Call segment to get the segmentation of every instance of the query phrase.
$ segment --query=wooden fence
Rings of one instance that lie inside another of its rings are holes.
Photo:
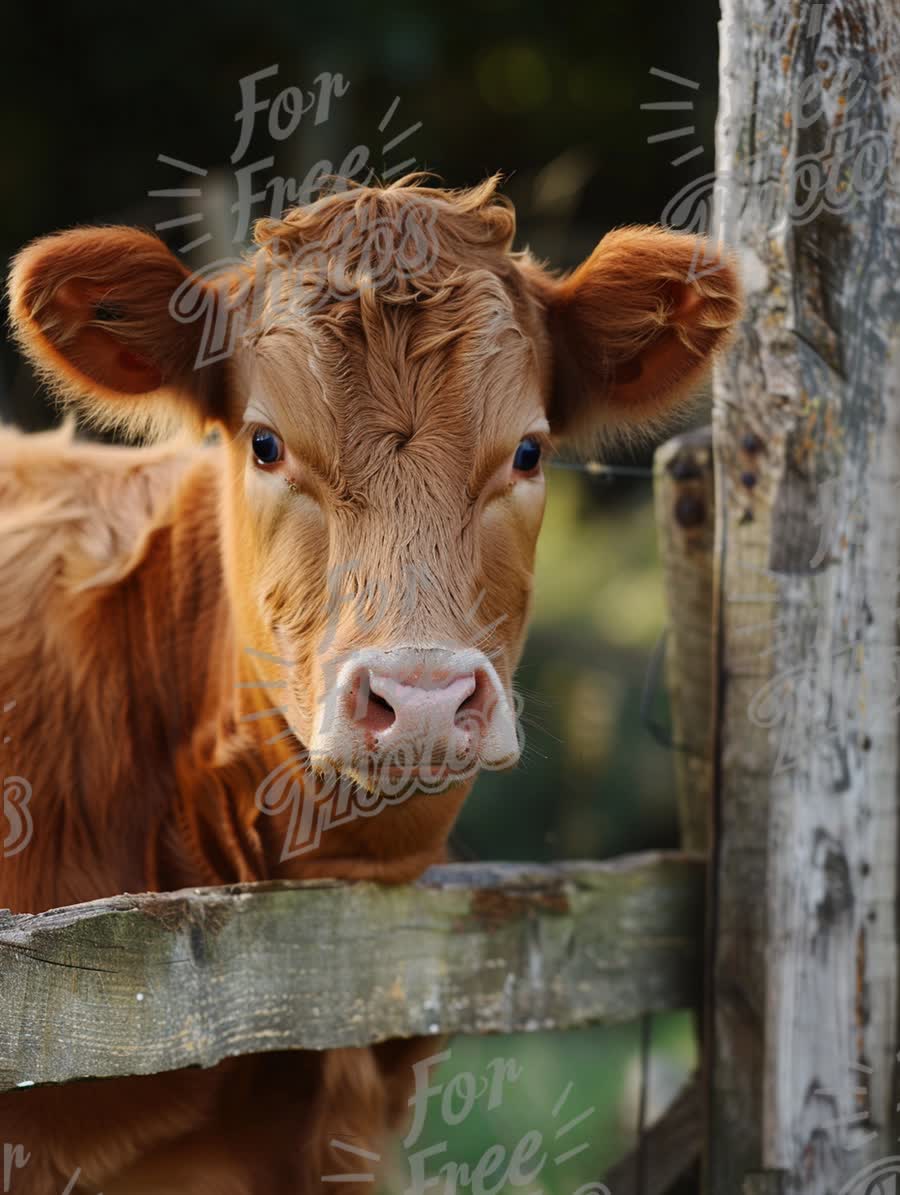
[[[703,1074],[652,1130],[646,1165],[627,1160],[607,1181],[615,1195],[658,1194],[704,1146],[704,1186],[713,1195],[859,1195],[900,1190],[896,1077],[898,1040],[898,719],[897,582],[900,577],[900,409],[898,147],[898,0],[834,0],[824,3],[724,0],[715,223],[742,256],[747,312],[733,351],[715,376],[714,430],[677,438],[656,454],[657,517],[669,604],[668,666],[684,851],[557,867],[455,866],[434,869],[414,888],[394,889],[312,882],[120,897],[34,916],[0,915],[0,1090],[83,1077],[158,1072],[261,1050],[357,1045],[393,1036],[561,1029],[675,1008],[703,1009]],[[880,186],[848,152],[888,156]]]
[[[452,865],[431,869],[415,887],[397,888],[319,881],[273,883],[110,898],[36,915],[0,916],[0,1089],[86,1077],[155,1073],[194,1065],[211,1066],[231,1055],[271,1050],[365,1045],[392,1037],[563,1029],[600,1021],[621,1022],[640,1013],[693,1006],[700,994],[704,868],[701,857],[673,853],[636,856],[616,861],[553,866]]]

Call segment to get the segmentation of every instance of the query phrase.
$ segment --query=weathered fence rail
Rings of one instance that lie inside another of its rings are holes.
[[[0,914],[0,1089],[81,1078],[153,1073],[195,1065],[210,1066],[228,1056],[280,1049],[357,1046],[392,1037],[568,1028],[598,1021],[623,1021],[645,1012],[690,1007],[698,1000],[702,961],[704,863],[699,857],[675,853],[638,855],[609,862],[548,866],[450,865],[430,870],[418,885],[395,888],[319,881],[254,885],[111,898],[35,915]]]

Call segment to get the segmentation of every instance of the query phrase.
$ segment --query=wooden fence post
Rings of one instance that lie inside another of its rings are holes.
[[[714,1195],[760,1192],[875,1194],[900,1189],[896,1078],[898,999],[898,703],[897,596],[900,559],[900,220],[897,165],[900,88],[898,0],[831,0],[827,3],[723,0],[716,229],[740,255],[748,303],[740,336],[716,377],[714,421],[719,526],[717,795],[714,839],[707,1186]]]
[[[706,851],[712,789],[713,684],[712,627],[715,508],[711,428],[705,427],[670,439],[657,450],[654,460],[655,513],[667,605],[666,673],[671,709],[674,758],[682,847],[688,850]]]
[[[654,456],[654,501],[659,550],[667,605],[666,676],[670,699],[675,775],[682,848],[705,853],[709,844],[709,824],[713,783],[713,607],[715,500],[711,427],[704,427],[676,436],[661,445]],[[645,1132],[644,1140],[603,1176],[606,1188],[615,1195],[663,1195],[697,1163],[702,1151],[701,1078],[697,1073],[691,1077],[660,1119]],[[702,1011],[696,1005],[698,1028],[702,1029]]]

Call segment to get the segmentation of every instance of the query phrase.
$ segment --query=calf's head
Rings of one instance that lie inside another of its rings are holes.
[[[727,261],[694,278],[695,239],[652,228],[627,228],[609,234],[573,274],[559,278],[511,247],[515,217],[489,183],[469,192],[449,192],[415,185],[351,189],[257,226],[255,255],[218,277],[195,277],[153,236],[127,228],[79,229],[38,241],[19,255],[11,279],[11,309],[22,344],[62,392],[98,421],[140,431],[188,420],[200,431],[217,425],[227,444],[225,555],[240,640],[289,660],[286,718],[313,757],[374,790],[400,774],[425,788],[516,761],[518,750],[512,683],[528,616],[535,548],[544,506],[543,462],[558,442],[635,431],[661,423],[683,401],[738,317],[737,280]]]

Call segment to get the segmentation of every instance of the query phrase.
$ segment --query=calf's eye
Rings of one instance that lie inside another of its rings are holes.
[[[258,463],[264,465],[273,465],[282,459],[284,450],[283,444],[279,436],[270,429],[263,427],[257,427],[253,433],[252,438],[252,446],[255,457]]]
[[[513,464],[514,470],[524,473],[531,473],[537,468],[541,458],[541,446],[539,442],[531,437],[525,437],[519,444],[514,457]]]

